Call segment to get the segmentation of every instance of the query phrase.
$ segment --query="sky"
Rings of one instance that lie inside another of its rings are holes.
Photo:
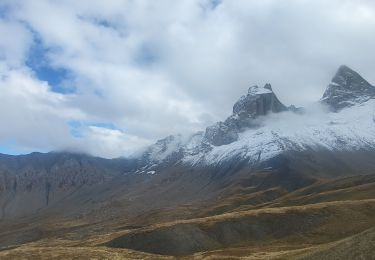
[[[250,86],[271,83],[273,90],[285,105],[304,106],[319,100],[338,67],[344,63],[358,72],[371,83],[375,84],[375,1],[367,0],[172,0],[79,0],[50,1],[46,0],[0,0],[0,153],[21,154],[36,151],[45,152],[59,150],[82,152],[107,158],[127,156],[170,134],[188,134],[202,129],[217,121],[223,120],[230,114],[234,103]]]

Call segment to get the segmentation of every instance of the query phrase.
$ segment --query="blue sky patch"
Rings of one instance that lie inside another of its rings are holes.
[[[68,124],[70,128],[70,132],[73,137],[77,138],[81,138],[83,137],[81,129],[83,125],[81,121],[73,120],[69,121],[66,123]]]
[[[92,123],[88,125],[93,126],[104,128],[105,128],[113,130],[122,130],[118,128],[115,124],[111,123]]]
[[[67,70],[63,68],[56,68],[52,66],[49,61],[48,54],[52,49],[44,46],[39,36],[34,32],[34,42],[31,48],[30,47],[29,55],[26,61],[26,65],[33,70],[37,78],[40,80],[48,82],[49,85],[52,91],[57,93],[68,94],[73,93],[77,90],[72,86],[68,86],[67,83],[71,77],[71,73]]]
[[[15,145],[15,142],[13,141],[7,141],[3,142],[0,142],[0,153],[4,154],[13,155],[17,155],[21,154],[18,150],[14,149]]]
[[[0,3],[0,19],[2,18],[6,18],[10,10],[10,6],[6,4],[2,3]]]
[[[73,137],[78,138],[82,138],[84,129],[91,126],[103,128],[122,131],[122,130],[115,125],[115,124],[108,122],[87,122],[76,120],[72,120],[67,122],[70,128],[70,132]]]

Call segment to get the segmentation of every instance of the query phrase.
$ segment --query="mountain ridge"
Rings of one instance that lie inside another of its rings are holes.
[[[268,154],[266,159],[271,157],[285,150],[292,149],[303,150],[304,148],[319,146],[328,147],[333,150],[338,149],[346,144],[351,148],[369,147],[374,148],[375,133],[372,126],[374,109],[375,88],[366,81],[357,73],[346,66],[341,65],[323,95],[322,99],[317,104],[320,109],[319,113],[308,108],[296,108],[292,105],[287,107],[281,103],[273,91],[271,85],[267,83],[264,87],[254,86],[250,87],[247,94],[241,97],[233,106],[233,113],[223,122],[219,122],[211,126],[207,127],[205,131],[194,134],[192,138],[184,143],[181,137],[175,136],[173,140],[180,140],[173,143],[176,147],[170,146],[163,151],[163,155],[167,160],[159,160],[159,163],[177,163],[181,161],[192,164],[216,162],[220,161],[220,157],[241,157],[252,162],[260,161],[262,155]],[[357,137],[361,136],[358,126],[362,124],[367,132],[364,139]],[[170,142],[166,139],[162,139],[157,142],[164,142],[166,148]],[[291,126],[283,125],[283,121],[290,120]],[[289,132],[288,128],[301,128],[293,132]],[[157,165],[156,157],[162,153],[154,156],[153,166]],[[345,140],[360,140],[350,143]],[[146,162],[145,168],[152,166]],[[324,111],[327,106],[329,111]],[[243,151],[242,156],[238,151]],[[267,126],[273,124],[272,128]]]

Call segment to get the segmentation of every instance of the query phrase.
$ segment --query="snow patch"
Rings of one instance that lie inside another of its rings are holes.
[[[273,93],[271,90],[267,89],[264,87],[260,87],[256,85],[251,87],[250,87],[248,91],[248,94],[251,95],[257,95]]]

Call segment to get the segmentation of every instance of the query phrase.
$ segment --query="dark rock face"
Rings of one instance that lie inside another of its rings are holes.
[[[216,146],[232,143],[238,139],[238,130],[236,126],[234,125],[232,126],[225,121],[226,122],[219,122],[211,126],[207,127],[205,134],[205,138],[212,144]]]
[[[241,118],[254,118],[258,116],[266,115],[269,112],[280,112],[288,109],[281,103],[273,92],[270,84],[266,84],[262,89],[257,86],[250,87],[246,96],[242,96],[234,105],[233,110],[233,115],[237,115]]]
[[[81,189],[92,187],[107,182],[119,175],[131,170],[136,166],[133,161],[126,159],[105,159],[93,157],[86,155],[54,152],[45,154],[33,153],[28,155],[12,156],[0,154],[0,219],[26,215],[54,204],[60,201]]]
[[[328,86],[321,100],[321,102],[328,105],[332,110],[337,111],[350,106],[368,101],[370,99],[375,97],[375,87],[373,86],[364,79],[356,72],[343,64],[338,70],[331,82]]]
[[[288,108],[281,103],[273,92],[270,84],[267,84],[263,87],[253,86],[249,88],[247,95],[241,97],[233,106],[233,114],[223,122],[219,122],[207,128],[205,134],[205,138],[213,145],[218,146],[228,144],[237,140],[238,138],[238,133],[242,131],[245,128],[251,127],[257,125],[254,121],[257,117],[266,115],[271,112],[276,113],[288,110]]]

